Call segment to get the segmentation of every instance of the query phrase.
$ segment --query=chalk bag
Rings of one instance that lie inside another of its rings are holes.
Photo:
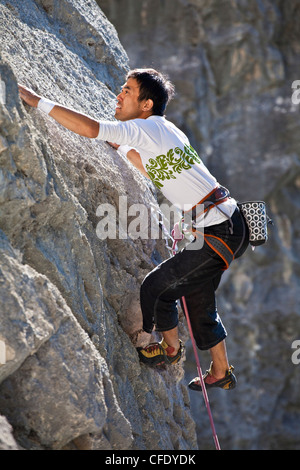
[[[265,243],[268,239],[268,223],[272,223],[271,219],[267,216],[266,209],[266,205],[264,201],[248,201],[246,202],[238,203],[239,208],[243,215],[248,226],[249,230],[249,242],[253,247],[261,245]]]

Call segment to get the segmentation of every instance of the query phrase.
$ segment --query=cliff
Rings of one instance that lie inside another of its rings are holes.
[[[103,207],[115,207],[117,221],[125,201],[128,208],[138,203],[148,208],[158,208],[157,196],[152,186],[120,155],[106,143],[82,138],[68,131],[47,116],[21,102],[18,93],[17,82],[29,87],[42,95],[99,119],[113,119],[116,95],[128,69],[128,58],[113,27],[93,0],[35,0],[0,0],[1,41],[0,72],[1,79],[0,136],[1,185],[0,190],[1,217],[0,228],[1,275],[0,316],[0,447],[7,449],[193,449],[197,447],[194,421],[191,416],[189,398],[184,382],[182,365],[156,371],[140,365],[135,347],[137,339],[142,340],[139,301],[139,286],[145,274],[168,255],[164,241],[118,236],[113,239],[99,237],[99,224]],[[186,330],[182,324],[183,338]]]
[[[221,449],[300,449],[299,366],[293,345],[300,339],[299,224],[300,139],[299,126],[300,105],[292,85],[299,78],[299,30],[300,10],[297,0],[226,1],[214,0],[97,0],[100,7],[92,0],[0,0],[1,49],[0,54],[0,253],[0,449],[213,449],[211,432],[201,394],[187,392],[186,383],[197,374],[183,319],[180,323],[181,335],[187,347],[185,363],[163,370],[150,370],[139,363],[134,345],[142,338],[138,288],[143,278],[157,263],[169,256],[163,241],[120,236],[110,240],[98,237],[102,208],[115,208],[118,235],[124,207],[135,209],[137,204],[158,209],[159,192],[105,142],[87,140],[68,132],[48,117],[20,102],[16,83],[20,82],[38,93],[100,119],[113,119],[115,97],[129,67],[151,65],[168,73],[178,92],[166,115],[185,131],[211,171],[239,200],[264,199],[276,226],[270,230],[268,244],[248,252],[225,273],[218,295],[219,310],[228,331],[228,353],[238,379],[238,387],[229,392],[214,389],[209,395]],[[200,353],[203,370],[209,365],[209,355]]]
[[[269,231],[269,242],[253,252],[249,249],[225,274],[218,295],[219,311],[228,330],[227,344],[230,362],[234,365],[238,381],[237,388],[228,393],[216,389],[209,394],[219,440],[223,449],[300,449],[300,397],[298,392],[300,375],[299,363],[291,359],[300,336],[299,222],[300,208],[299,186],[300,180],[299,84],[293,82],[300,80],[299,28],[300,8],[298,0],[234,0],[146,0],[142,2],[131,0],[98,0],[99,4],[116,29],[129,57],[130,67],[150,65],[168,73],[176,87],[177,95],[168,108],[167,116],[185,131],[213,174],[225,185],[238,200],[265,200],[275,224]],[[191,393],[192,413],[196,422],[199,448],[211,448],[211,432],[200,394]],[[195,376],[195,360],[187,351],[186,374],[187,381]],[[201,353],[200,358],[203,369],[208,367],[210,358]]]

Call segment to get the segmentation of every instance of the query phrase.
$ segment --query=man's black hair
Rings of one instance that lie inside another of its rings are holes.
[[[140,87],[138,100],[141,101],[149,99],[153,100],[153,107],[152,111],[154,115],[163,116],[167,105],[174,95],[175,91],[175,87],[165,75],[151,68],[145,69],[132,69],[127,75],[127,79],[132,78],[136,79]]]

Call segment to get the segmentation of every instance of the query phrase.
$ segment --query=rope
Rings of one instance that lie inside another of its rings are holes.
[[[186,318],[191,339],[197,366],[197,370],[201,385],[203,397],[208,414],[213,435],[214,442],[215,444],[216,450],[221,450],[216,431],[212,414],[209,402],[209,400],[205,384],[203,377],[200,363],[195,342],[193,335],[192,329],[189,316],[187,307],[185,297],[182,297],[182,301]]]
[[[182,297],[182,302],[184,309],[185,316],[187,321],[188,328],[192,343],[195,358],[196,362],[198,375],[201,383],[202,393],[208,414],[211,427],[213,435],[213,439],[215,444],[216,450],[221,450],[217,435],[209,402],[209,400],[205,384],[203,377],[199,358],[193,334],[191,325],[187,306],[186,302],[185,297]],[[182,240],[182,238],[176,238],[175,230],[172,231],[173,243],[172,250],[174,256],[176,252],[176,246],[178,241]]]

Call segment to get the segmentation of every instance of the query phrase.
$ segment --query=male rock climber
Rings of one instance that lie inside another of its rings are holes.
[[[215,250],[207,240],[209,236],[220,241],[237,259],[245,251],[248,245],[247,229],[234,199],[228,193],[202,215],[206,239],[199,249],[189,249],[185,247],[174,256],[164,261],[146,276],[141,286],[140,296],[144,331],[150,334],[154,328],[162,334],[162,341],[138,349],[140,361],[151,366],[159,364],[176,364],[182,356],[182,345],[178,333],[178,320],[177,301],[184,296],[186,301],[195,341],[200,350],[210,350],[211,358],[211,365],[204,375],[204,380],[207,387],[233,388],[236,384],[236,380],[228,361],[225,342],[227,334],[217,310],[215,294],[225,267],[222,253]],[[129,161],[145,176],[151,179],[169,201],[181,210],[188,204],[195,207],[209,195],[215,196],[222,188],[208,170],[190,144],[187,136],[164,116],[167,104],[174,94],[174,87],[167,77],[153,69],[136,69],[129,72],[118,96],[115,112],[116,121],[99,121],[39,96],[30,90],[20,85],[19,89],[21,98],[28,104],[45,112],[66,128],[82,136],[106,141],[126,154]],[[200,378],[197,377],[190,382],[189,387],[194,390],[201,390]]]

